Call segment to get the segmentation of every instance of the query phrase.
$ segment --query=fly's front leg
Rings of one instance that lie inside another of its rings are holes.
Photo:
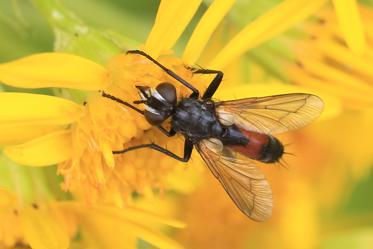
[[[204,93],[202,97],[202,99],[211,99],[214,94],[218,88],[223,78],[224,74],[222,71],[206,69],[196,69],[196,70],[192,72],[195,74],[216,74],[216,75]]]
[[[188,82],[182,78],[174,72],[163,65],[149,55],[143,51],[139,50],[131,50],[127,51],[127,54],[137,54],[143,56],[152,62],[159,67],[169,75],[191,90],[193,93],[189,96],[192,98],[198,98],[199,96],[199,91]]]
[[[157,128],[164,134],[169,137],[171,137],[175,135],[176,133],[176,131],[172,128],[171,127],[169,131],[165,128],[160,125],[158,125]]]
[[[126,153],[130,151],[146,148],[152,149],[162,153],[175,159],[182,162],[188,162],[192,154],[193,146],[192,142],[187,139],[186,138],[184,145],[184,153],[183,157],[181,157],[170,151],[158,145],[153,143],[149,144],[145,144],[134,146],[118,151],[113,151],[113,154],[122,154]]]

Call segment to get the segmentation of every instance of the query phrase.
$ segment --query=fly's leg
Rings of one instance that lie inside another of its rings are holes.
[[[169,137],[171,137],[175,135],[176,133],[176,132],[172,127],[169,131],[167,130],[163,127],[160,125],[158,125],[157,128],[164,134]]]
[[[137,54],[145,57],[159,67],[169,75],[191,90],[193,93],[189,96],[192,98],[198,98],[199,96],[199,91],[188,82],[180,77],[176,73],[169,69],[164,66],[156,60],[146,53],[140,50],[131,50],[127,51],[127,54]]]
[[[202,97],[202,99],[211,99],[214,94],[218,88],[223,78],[224,74],[222,71],[206,69],[198,69],[192,72],[195,74],[216,74],[216,75],[204,93]]]
[[[181,157],[166,149],[158,145],[153,143],[149,144],[145,144],[134,146],[118,151],[113,151],[113,154],[122,154],[126,153],[130,151],[146,148],[152,149],[160,152],[177,160],[183,162],[188,162],[192,154],[193,146],[192,142],[186,139],[184,145],[184,153],[183,157]]]

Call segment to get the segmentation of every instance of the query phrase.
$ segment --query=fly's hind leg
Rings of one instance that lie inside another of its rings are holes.
[[[175,159],[182,162],[188,162],[192,154],[193,146],[192,142],[186,139],[184,145],[184,153],[183,157],[181,157],[170,151],[158,145],[153,143],[134,146],[118,151],[113,151],[113,154],[122,154],[126,153],[130,151],[146,148],[152,149],[162,153]]]

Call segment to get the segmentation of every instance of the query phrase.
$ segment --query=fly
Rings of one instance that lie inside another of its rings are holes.
[[[193,74],[214,74],[214,78],[201,97],[198,90],[188,82],[144,52],[139,50],[132,50],[127,53],[144,56],[176,80],[191,90],[190,96],[178,101],[175,87],[171,83],[165,82],[161,83],[154,89],[144,86],[137,86],[141,99],[131,104],[107,93],[103,92],[102,96],[124,105],[143,115],[148,122],[162,131],[165,135],[170,137],[181,133],[184,137],[184,155],[180,156],[154,143],[145,144],[129,147],[119,151],[113,151],[114,154],[123,154],[134,150],[146,148],[152,149],[183,162],[188,162],[195,147],[211,171],[240,210],[247,216],[256,221],[263,221],[271,217],[273,204],[271,188],[263,174],[255,162],[272,163],[278,162],[284,154],[284,146],[274,135],[303,127],[319,116],[323,108],[323,101],[315,95],[303,93],[297,93],[223,101],[215,101],[211,99],[218,88],[223,78],[223,72],[215,70],[203,69],[196,69]],[[168,131],[161,125],[169,117],[172,125]],[[145,110],[140,110],[134,104],[145,104]]]

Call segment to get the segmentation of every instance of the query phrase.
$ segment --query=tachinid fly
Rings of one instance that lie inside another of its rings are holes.
[[[144,148],[153,149],[180,161],[186,162],[190,159],[193,148],[195,147],[213,174],[220,182],[231,198],[244,214],[256,221],[262,221],[268,219],[272,213],[272,191],[267,181],[259,168],[255,164],[256,160],[266,163],[275,163],[284,155],[284,145],[273,135],[296,129],[306,125],[319,116],[323,108],[323,103],[321,99],[314,95],[303,93],[296,93],[216,102],[211,99],[218,88],[223,78],[223,72],[214,70],[201,69],[193,70],[194,74],[215,74],[214,78],[204,93],[201,98],[198,90],[175,73],[164,66],[143,51],[135,50],[127,52],[144,56],[186,87],[190,89],[192,93],[189,97],[178,101],[175,87],[170,83],[161,83],[154,89],[144,86],[137,86],[141,99],[133,104],[145,104],[145,110],[141,110],[135,106],[105,92],[101,95],[120,103],[134,110],[143,115],[149,123],[155,126],[168,136],[182,134],[185,138],[184,155],[181,157],[168,150],[154,143],[135,146],[112,152],[118,154]],[[168,117],[172,121],[170,130],[165,129],[162,124]]]

